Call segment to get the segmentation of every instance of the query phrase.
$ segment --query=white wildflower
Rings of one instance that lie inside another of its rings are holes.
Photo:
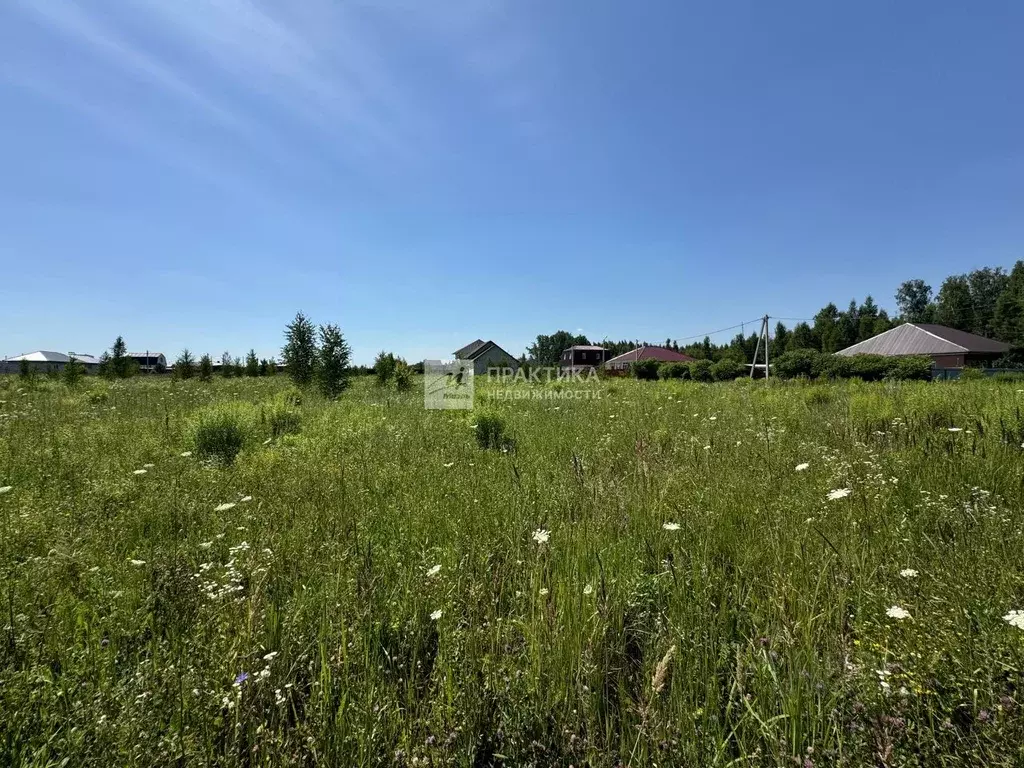
[[[1002,618],[1010,625],[1019,629],[1024,630],[1024,610],[1012,610]]]
[[[258,677],[265,680],[269,677],[271,673],[269,667],[265,668],[258,673]]]
[[[286,700],[282,693],[281,689],[275,689],[275,703],[279,706],[283,705]]]
[[[212,547],[213,541],[211,540],[212,541],[203,542],[199,544],[199,548],[206,550],[210,549]]]
[[[852,491],[848,488],[843,488],[830,491],[828,495],[828,500],[838,500],[846,497],[850,495]]]
[[[438,564],[431,567],[426,571],[426,575],[428,578],[432,578],[438,574],[441,571],[442,567],[440,564]]]
[[[675,522],[665,522],[662,526],[664,530],[671,531],[676,531],[680,529],[680,524]]]
[[[131,565],[135,566],[136,567],[140,567],[146,564],[146,561],[142,560],[132,559],[130,561]]]
[[[533,532],[532,536],[533,540],[539,544],[543,544],[547,543],[550,537],[550,531],[543,529],[538,529]]]
[[[227,503],[223,503],[217,506],[214,511],[219,512],[227,511],[235,507],[237,505],[231,501]]]
[[[795,471],[799,472],[807,470],[810,465],[806,462],[804,463],[799,464],[795,467]]]
[[[0,495],[5,494],[9,492],[13,489],[13,486],[3,486],[1,487],[0,488]]]
[[[133,471],[134,476],[135,475],[143,475],[147,473],[147,469],[138,469]]]
[[[549,589],[547,588],[542,588],[538,591],[541,596],[545,596],[549,594]]]
[[[245,496],[240,499],[240,503],[246,503],[251,502],[253,497],[251,496]]]
[[[895,605],[886,610],[886,616],[899,620],[910,618],[911,615],[908,611],[901,607]]]
[[[587,584],[584,588],[583,590],[583,594],[586,595],[591,595],[593,592],[593,587],[591,584]]]
[[[442,465],[446,468],[450,468],[454,466],[454,462],[447,462],[449,463],[445,463]]]
[[[190,451],[185,451],[180,454],[179,453],[180,457],[183,457],[187,458],[192,456],[192,452]]]
[[[147,469],[154,468],[156,464],[151,463],[147,463],[143,465],[143,468]]]
[[[438,609],[430,614],[430,618],[435,621],[439,620],[442,616],[442,609]]]
[[[956,427],[951,427],[947,428],[947,431],[952,432],[954,433],[963,431],[962,428]]]
[[[911,568],[907,568],[900,571],[899,575],[904,578],[916,578],[919,574],[917,570]]]
[[[269,663],[273,661],[279,653],[278,651],[270,652],[263,656],[263,660]]]

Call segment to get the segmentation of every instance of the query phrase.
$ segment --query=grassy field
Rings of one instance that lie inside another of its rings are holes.
[[[283,379],[87,382],[80,388],[0,379],[0,764],[13,766],[280,765],[792,766],[1021,765],[1024,761],[1024,621],[1010,612],[1024,609],[1024,392],[1011,383],[879,384],[652,383],[615,380],[594,385],[600,399],[495,400],[478,384],[476,412],[425,411],[420,390],[400,394],[361,379],[336,403],[296,394]],[[202,458],[195,431],[225,423],[240,426],[241,450],[232,464]],[[505,431],[489,450],[475,439],[481,419]]]

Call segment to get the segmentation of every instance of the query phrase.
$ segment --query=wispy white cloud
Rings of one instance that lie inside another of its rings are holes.
[[[448,137],[475,117],[471,103],[462,111],[434,103],[447,87],[467,89],[463,97],[500,114],[499,127],[517,123],[535,126],[541,122],[531,66],[531,44],[522,33],[506,33],[506,7],[496,2],[460,0],[438,3],[385,0],[340,3],[321,0],[274,4],[253,0],[140,0],[124,5],[97,0],[15,0],[18,11],[100,60],[125,81],[146,84],[198,120],[233,138],[279,167],[327,174],[332,163],[370,177],[405,171],[453,150]],[[76,92],[78,83],[51,67],[43,90],[51,97],[62,88],[71,96],[63,101],[80,105],[86,97]],[[419,51],[428,50],[449,62],[448,72],[422,72]],[[316,143],[316,155],[306,152],[310,143]]]

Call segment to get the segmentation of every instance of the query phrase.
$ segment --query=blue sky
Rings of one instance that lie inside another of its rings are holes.
[[[937,287],[945,274],[1024,259],[1024,45],[1024,4],[1017,2],[709,2],[572,0],[173,0],[6,0],[0,14],[0,355],[43,349],[99,353],[120,332],[132,349],[277,354],[285,322],[300,308],[316,321],[339,323],[362,363],[384,348],[414,359],[444,356],[476,337],[492,338],[517,356],[537,333],[581,329],[593,339],[686,337],[760,316],[808,317],[830,299],[841,305],[870,293],[890,310],[899,281],[920,276]]]

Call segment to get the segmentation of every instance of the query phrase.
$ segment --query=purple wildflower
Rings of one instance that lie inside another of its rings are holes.
[[[242,672],[235,678],[234,683],[235,686],[240,686],[244,683],[249,679],[249,673],[245,672]]]

